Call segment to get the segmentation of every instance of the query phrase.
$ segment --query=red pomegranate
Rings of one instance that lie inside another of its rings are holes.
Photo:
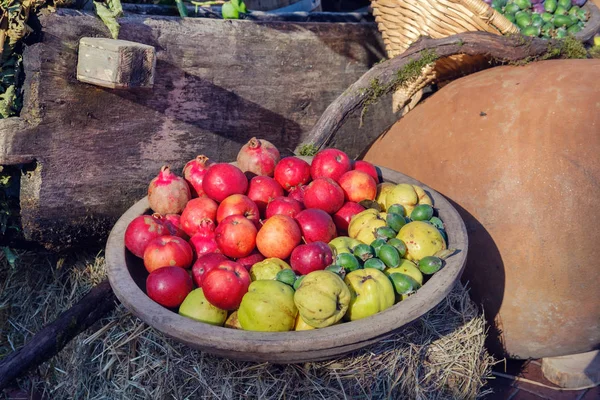
[[[203,235],[197,234],[191,237],[189,241],[194,253],[196,259],[208,253],[221,253],[221,252],[215,239],[214,231],[211,235]]]
[[[163,224],[162,217],[158,214],[154,214],[152,215],[142,215],[135,218],[126,228],[124,241],[126,248],[136,256],[142,258],[144,253],[144,251],[150,241],[158,237],[169,234],[168,230]]]
[[[266,258],[259,251],[255,249],[248,256],[236,259],[236,263],[237,262],[243,266],[249,271],[252,266],[257,263],[264,260]]]
[[[278,150],[273,144],[266,140],[253,137],[250,141],[241,148],[237,156],[237,164],[240,169],[245,172],[247,171],[255,174],[261,176],[263,175],[272,177],[276,166],[280,159],[280,154]]]
[[[326,149],[319,152],[314,156],[310,169],[312,179],[323,178],[330,178],[337,182],[340,177],[347,171],[351,170],[351,161],[348,155],[341,150],[330,148],[331,149]]]
[[[201,255],[192,266],[192,277],[197,287],[202,287],[202,282],[204,277],[206,273],[218,265],[221,262],[229,259],[221,253],[211,252]]]
[[[257,205],[261,215],[265,216],[266,208],[270,201],[277,197],[284,196],[284,190],[278,182],[272,178],[267,176],[256,176],[250,180],[247,196]]]
[[[345,195],[343,189],[333,179],[327,178],[317,178],[308,185],[304,194],[304,204],[306,208],[315,208],[323,210],[330,214],[333,214],[341,208],[345,201]]]
[[[215,231],[215,239],[221,252],[227,256],[233,258],[240,258],[248,256],[255,248],[256,242],[257,229],[254,223],[242,215],[230,215],[221,221],[218,225]]]
[[[303,204],[293,198],[280,196],[275,198],[268,204],[266,209],[265,216],[267,219],[275,215],[286,215],[293,218],[301,211],[304,209]]]
[[[181,216],[178,214],[168,214],[163,217],[163,222],[164,226],[168,229],[169,233],[174,236],[178,236],[186,240],[190,237],[186,234],[181,225]]]
[[[201,228],[203,229],[210,228],[208,220],[212,222],[213,226],[212,230],[214,230],[214,226],[216,222],[216,217],[218,206],[215,201],[207,197],[199,197],[189,201],[181,215],[181,227],[190,237],[196,234]]]
[[[218,224],[227,217],[231,215],[241,215],[247,218],[255,224],[258,228],[260,220],[260,216],[259,209],[256,203],[249,198],[248,196],[240,194],[235,194],[230,196],[229,196],[220,203],[218,207],[216,216]]]
[[[212,165],[205,174],[202,186],[205,194],[210,198],[218,202],[222,201],[229,196],[233,194],[245,194],[248,187],[248,181],[245,174],[236,166],[226,163],[218,163]]]
[[[301,185],[293,187],[289,190],[288,197],[289,197],[296,200],[302,204],[304,207],[304,198],[305,192],[308,186],[309,185]]]
[[[191,198],[191,193],[187,181],[171,172],[169,166],[164,165],[161,169],[158,175],[150,183],[148,189],[148,200],[152,210],[163,215],[172,214],[180,214],[183,210],[188,202]]]
[[[377,184],[380,182],[377,170],[375,166],[369,162],[362,160],[358,160],[354,162],[353,167],[354,170],[365,172],[373,178]]]
[[[185,298],[193,289],[193,282],[187,271],[178,267],[171,267],[167,266],[153,271],[149,275],[146,280],[146,288],[147,294],[151,299],[165,307],[174,308],[179,306]]]
[[[311,172],[310,165],[305,161],[297,157],[285,157],[276,165],[274,173],[274,178],[286,191],[290,191],[294,187],[307,184],[311,179]]]
[[[183,173],[184,179],[188,182],[191,191],[192,197],[199,197],[204,196],[204,192],[202,188],[202,182],[205,174],[208,169],[213,163],[207,156],[203,155],[198,155],[196,158],[190,161],[184,166]]]

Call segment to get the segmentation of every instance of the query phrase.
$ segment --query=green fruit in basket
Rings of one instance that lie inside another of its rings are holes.
[[[567,29],[562,27],[557,29],[556,28],[555,34],[555,38],[561,39],[566,37],[568,35],[567,33]]]
[[[564,8],[559,5],[556,9],[554,13],[555,17],[560,15],[565,16],[568,14],[568,11]]]
[[[300,286],[296,291],[294,297],[294,302],[302,319],[308,324],[316,328],[323,328],[335,324],[345,315],[351,301],[351,294],[350,290],[343,280],[336,274],[330,271],[319,270],[311,272],[305,277]],[[359,273],[364,270],[357,270],[346,276],[347,280],[349,275]]]
[[[434,256],[428,256],[420,260],[418,265],[419,269],[423,274],[427,275],[431,275],[439,271],[443,267],[444,262],[441,258]]]
[[[428,221],[437,228],[441,230],[445,229],[444,226],[443,221],[438,217],[433,217]]]
[[[516,17],[516,22],[517,26],[521,29],[523,29],[529,26],[531,26],[532,21],[530,16],[526,14],[520,14],[520,15]]]
[[[395,291],[399,295],[403,295],[411,293],[417,290],[420,286],[413,278],[405,274],[401,273],[393,273],[389,275],[390,282],[391,281]]]
[[[516,23],[515,15],[511,13],[512,14],[506,14],[504,15],[506,19],[510,21],[510,22],[514,24],[515,23]]]
[[[216,307],[206,300],[202,288],[197,288],[188,294],[182,303],[179,308],[179,314],[186,317],[209,324],[218,326],[222,326],[225,322],[227,318],[227,311]]]
[[[493,0],[491,4],[492,8],[493,8],[499,11],[502,11],[503,7],[506,5],[507,1],[505,0]]]
[[[541,31],[540,27],[532,26],[527,26],[521,30],[521,33],[526,36],[536,37],[540,35]]]
[[[573,35],[581,31],[583,29],[578,24],[574,24],[567,29],[567,33]]]
[[[558,4],[556,0],[546,0],[544,3],[544,7],[545,11],[552,14],[554,13],[556,9]]]
[[[575,16],[577,16],[578,9],[579,11],[580,9],[581,8],[575,5],[571,7],[568,12],[568,15],[577,17]]]
[[[411,220],[416,221],[426,221],[430,220],[433,216],[434,212],[433,208],[429,205],[425,204],[418,204],[413,210],[410,216]]]
[[[383,239],[379,238],[381,239],[377,239],[370,243],[370,245],[375,251],[377,254],[377,249],[381,246],[387,243],[387,240]]]
[[[403,216],[407,215],[406,214],[406,210],[404,206],[400,204],[391,204],[387,209],[388,216],[390,214],[397,214]]]
[[[554,27],[553,23],[549,22],[546,22],[541,28],[542,34],[547,35],[551,34],[550,33],[554,28]]]
[[[276,275],[282,270],[287,269],[291,270],[290,265],[284,261],[278,258],[268,258],[264,260],[257,263],[253,264],[249,271],[252,281],[263,280],[272,280],[276,279]]]
[[[333,251],[335,250],[334,254],[347,253],[352,253],[355,246],[356,246],[362,243],[359,240],[345,236],[338,236],[330,241],[329,244]]]
[[[378,239],[382,239],[387,240],[393,238],[397,235],[397,231],[387,226],[376,228],[375,235]]]
[[[541,18],[540,14],[533,14],[532,17],[532,26],[538,27],[542,28],[541,27],[544,23],[543,19]]]
[[[390,213],[388,212],[386,216],[386,222],[387,226],[397,232],[406,224],[406,221],[403,215],[395,213]]]
[[[557,5],[558,3],[558,6],[563,8],[568,11],[572,6],[572,4],[571,0],[558,0]]]
[[[545,12],[541,14],[540,15],[542,19],[545,23],[552,21],[553,17],[554,17],[553,14],[546,12]]]
[[[289,286],[281,282],[274,280],[258,280],[251,283],[247,292],[242,299],[241,303],[238,310],[238,319],[241,325],[244,330],[273,332],[278,331],[288,331],[293,330],[298,310],[294,302],[294,290]]]
[[[294,284],[297,278],[297,277],[294,271],[290,269],[285,269],[278,272],[275,278],[275,280],[279,281],[293,287]]]
[[[402,259],[400,265],[395,268],[388,268],[383,272],[388,276],[394,273],[401,273],[407,275],[411,277],[421,286],[423,283],[423,273],[419,269],[416,264],[406,259]]]
[[[519,11],[520,11],[520,7],[516,4],[514,3],[510,3],[506,5],[504,9],[505,14],[513,14],[513,15]]]
[[[394,305],[395,301],[395,294],[393,286],[388,277],[383,272],[370,268],[355,271],[347,275],[344,281],[350,290],[351,298],[346,314],[343,319],[351,321],[356,320],[370,316],[382,311]]]
[[[388,244],[387,244],[380,247],[378,251],[377,256],[386,266],[392,268],[397,267],[400,263],[401,258],[398,250],[394,247]]]
[[[407,247],[405,243],[401,240],[397,238],[394,238],[389,240],[387,244],[392,246],[395,247],[399,254],[401,258],[404,258],[407,252]]]
[[[377,258],[371,258],[364,263],[364,267],[365,269],[370,268],[377,269],[375,270],[383,271],[387,268],[385,264],[381,259]]]
[[[335,264],[339,265],[339,266],[343,267],[346,272],[351,272],[355,270],[362,268],[359,261],[354,255],[347,253],[341,253],[336,256],[335,260]]]
[[[299,287],[301,283],[305,277],[304,275],[297,277],[295,282],[293,286],[294,290],[297,290]]]
[[[576,14],[577,17],[579,21],[586,22],[589,18],[589,12],[583,9],[579,9]]]
[[[565,15],[556,15],[553,22],[555,27],[559,28],[560,27],[568,27],[574,24],[572,20],[569,16]]]
[[[329,266],[324,269],[335,273],[343,279],[344,279],[345,275],[346,275],[346,271],[341,265],[333,264]]]
[[[522,10],[526,10],[531,8],[532,6],[532,4],[530,0],[514,0],[514,4],[516,4]]]
[[[360,244],[354,248],[354,256],[355,256],[360,260],[365,261],[375,256],[375,251],[370,245],[364,244]]]

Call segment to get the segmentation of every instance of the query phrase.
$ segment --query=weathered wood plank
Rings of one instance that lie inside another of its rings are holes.
[[[275,143],[284,155],[291,153],[330,103],[385,54],[374,24],[334,24],[233,21],[136,16],[122,17],[120,38],[153,46],[157,52],[156,76],[153,90],[120,91],[96,87],[76,81],[77,44],[81,37],[108,37],[108,30],[94,15],[70,10],[40,16],[44,32],[43,41],[27,48],[24,55],[25,71],[25,105],[20,118],[32,126],[19,133],[1,128],[7,121],[0,121],[0,143],[5,143],[0,163],[9,156],[33,155],[39,167],[22,182],[21,214],[26,238],[59,246],[105,239],[109,229],[123,211],[146,193],[148,183],[165,162],[180,171],[185,162],[203,153],[218,161],[233,161],[241,145],[255,135]]]

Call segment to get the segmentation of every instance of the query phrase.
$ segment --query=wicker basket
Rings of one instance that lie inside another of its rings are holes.
[[[468,31],[483,31],[501,35],[519,32],[518,28],[502,15],[480,0],[371,0],[374,15],[385,44],[388,57],[391,58],[403,52],[423,35],[433,38],[441,38]],[[438,60],[434,64],[424,67],[422,74],[418,79],[394,93],[393,103],[394,111],[402,111],[402,115],[409,111],[417,104],[423,93],[423,89],[439,79],[450,78],[454,75],[459,74],[461,69],[472,69],[484,62],[484,57],[479,56],[473,57],[462,55]]]

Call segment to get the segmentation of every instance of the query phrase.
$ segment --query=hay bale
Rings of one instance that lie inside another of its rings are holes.
[[[109,316],[71,342],[61,353],[18,382],[22,388],[44,392],[54,399],[79,398],[141,399],[186,398],[216,398],[307,399],[318,398],[471,399],[488,394],[482,389],[489,375],[493,361],[484,347],[486,328],[484,318],[469,298],[467,290],[459,284],[444,301],[419,320],[395,336],[355,353],[329,361],[289,365],[231,361],[200,352],[167,338],[132,315],[121,305]],[[0,297],[0,316],[10,322],[3,325],[0,355],[6,355],[80,297],[103,276],[103,257],[71,257],[59,262],[62,268],[47,268],[48,263],[57,263],[49,257],[22,253],[16,267],[12,269],[5,260],[0,260],[0,281],[4,287]],[[12,305],[7,312],[5,304]]]

